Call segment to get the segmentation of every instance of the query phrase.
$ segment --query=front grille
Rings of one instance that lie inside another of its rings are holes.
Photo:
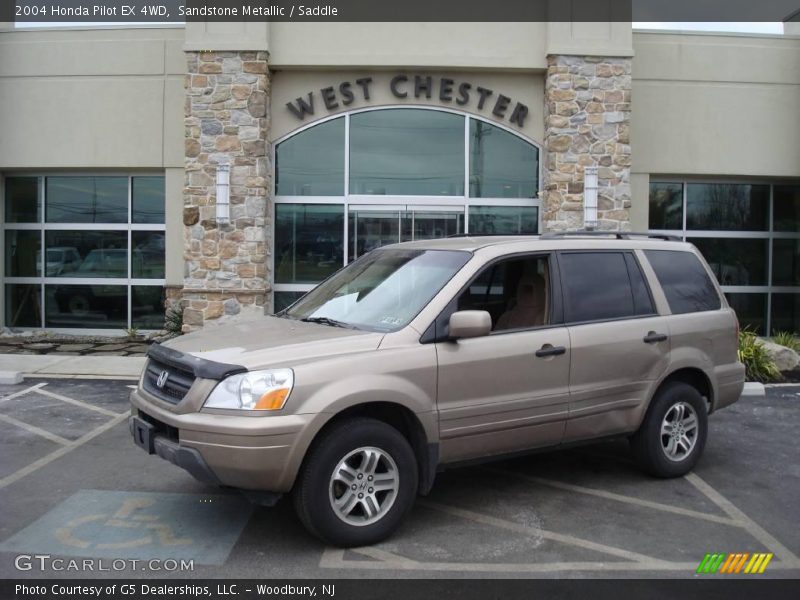
[[[178,404],[188,392],[195,379],[193,373],[165,364],[150,357],[148,360],[143,379],[144,389],[151,394],[171,404]],[[160,388],[157,383],[163,372],[167,372],[166,379]]]

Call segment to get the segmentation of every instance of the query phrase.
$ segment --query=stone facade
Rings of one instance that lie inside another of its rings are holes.
[[[210,322],[220,322],[236,315],[263,314],[268,292],[267,264],[269,253],[266,237],[270,225],[268,208],[271,172],[267,150],[269,76],[267,52],[187,52],[188,67],[185,82],[185,179],[183,216],[185,275],[182,301],[184,309],[184,331],[192,331]],[[230,164],[230,223],[218,223],[216,213],[216,171],[219,164]]]
[[[629,211],[631,201],[630,178],[631,154],[630,141],[631,59],[584,56],[549,55],[545,89],[545,151],[543,175],[542,223],[544,230],[574,230],[583,228],[584,167],[598,166],[598,230],[630,230]]]

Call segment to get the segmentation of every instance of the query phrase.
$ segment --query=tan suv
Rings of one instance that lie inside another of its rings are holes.
[[[408,513],[416,495],[430,491],[437,471],[449,465],[607,437],[626,437],[644,470],[658,477],[682,476],[698,461],[707,440],[707,414],[737,401],[743,389],[744,368],[737,358],[737,320],[695,247],[663,236],[631,235],[546,234],[538,237],[462,237],[397,244],[374,250],[346,266],[278,315],[192,333],[153,347],[137,389],[132,394],[131,431],[138,446],[180,466],[202,481],[239,488],[253,500],[269,505],[289,491],[305,527],[325,541],[343,546],[372,544],[388,536]]]

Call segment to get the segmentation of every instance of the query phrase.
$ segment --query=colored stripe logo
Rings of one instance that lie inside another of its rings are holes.
[[[696,573],[701,574],[760,574],[765,572],[767,566],[773,557],[773,553],[732,553],[728,554],[722,553],[707,553],[697,568]]]

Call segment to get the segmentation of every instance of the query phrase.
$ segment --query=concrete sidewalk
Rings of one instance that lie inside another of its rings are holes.
[[[24,377],[38,377],[81,378],[89,376],[93,378],[138,379],[140,373],[144,366],[146,357],[108,356],[72,356],[51,354],[46,355],[0,354],[0,383],[17,383]]]

